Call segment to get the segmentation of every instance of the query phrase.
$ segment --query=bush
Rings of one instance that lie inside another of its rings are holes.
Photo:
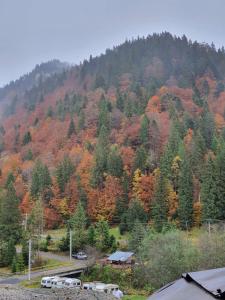
[[[182,232],[176,231],[169,231],[164,234],[160,233],[161,234],[150,233],[145,237],[140,248],[138,256],[140,264],[135,269],[135,286],[142,287],[146,285],[156,288],[158,288],[180,277],[182,273],[195,270],[199,260],[199,253],[198,249],[185,239]]]

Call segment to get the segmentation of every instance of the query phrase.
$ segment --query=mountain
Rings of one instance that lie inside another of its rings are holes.
[[[43,202],[47,227],[57,227],[69,218],[80,200],[84,206],[90,220],[106,219],[113,223],[120,223],[124,230],[130,230],[130,220],[139,219],[144,213],[144,220],[150,220],[162,228],[162,222],[172,221],[176,224],[194,226],[207,218],[224,219],[225,204],[223,198],[225,194],[225,171],[222,163],[225,146],[225,48],[216,49],[214,45],[203,44],[189,40],[185,37],[176,37],[166,32],[126,42],[95,58],[91,57],[79,65],[72,67],[58,61],[52,61],[38,66],[30,73],[11,83],[0,90],[1,126],[0,144],[1,156],[0,163],[1,173],[0,184],[4,188],[9,174],[13,173],[15,186],[22,214],[29,213],[37,198],[41,195]],[[208,171],[209,163],[215,172],[213,181]],[[215,192],[209,200],[210,185],[214,185]],[[132,205],[140,205],[134,209],[136,215],[129,215]]]
[[[31,89],[36,89],[34,88],[42,85],[46,84],[50,85],[54,77],[58,76],[70,68],[69,64],[60,62],[60,61],[55,59],[51,61],[38,65],[29,73],[22,76],[16,80],[11,82],[2,88],[0,88],[0,102],[6,115],[9,115],[16,111],[15,106],[18,104],[17,101],[22,99]]]

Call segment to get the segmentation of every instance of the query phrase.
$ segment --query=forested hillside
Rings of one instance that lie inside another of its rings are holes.
[[[225,219],[225,49],[216,50],[214,46],[190,41],[184,35],[181,39],[166,32],[126,42],[95,58],[91,57],[78,66],[68,68],[59,62],[47,71],[47,76],[36,75],[34,71],[0,90],[0,105],[2,112],[0,132],[0,157],[1,213],[0,222],[2,226],[10,225],[19,234],[18,228],[12,225],[19,219],[31,214],[41,206],[44,213],[44,220],[46,228],[56,228],[68,221],[80,202],[86,210],[89,221],[107,220],[111,224],[120,224],[121,232],[133,229],[134,220],[142,223],[151,222],[159,232],[168,224],[173,223],[182,228],[198,226],[207,219]],[[41,70],[36,68],[38,72],[45,71],[43,65]]]

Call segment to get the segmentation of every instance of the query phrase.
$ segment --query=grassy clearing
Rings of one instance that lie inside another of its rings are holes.
[[[47,230],[44,234],[45,236],[49,235],[54,239],[60,239],[66,235],[66,228],[64,228],[66,227],[52,230]]]
[[[40,288],[41,284],[40,286],[41,278],[43,277],[38,277],[29,281],[27,280],[20,282],[20,286],[27,288]]]
[[[147,298],[145,296],[133,295],[127,295],[123,297],[123,300],[146,300]]]

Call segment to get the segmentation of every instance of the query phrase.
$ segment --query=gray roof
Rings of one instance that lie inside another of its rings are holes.
[[[116,252],[110,255],[107,259],[111,261],[116,261],[120,262],[118,261],[124,262],[128,260],[133,254],[134,256],[134,253],[132,252],[126,252],[120,251],[116,251]]]
[[[218,268],[220,269],[215,269],[197,272],[194,272],[183,274],[181,279],[169,284],[158,291],[148,298],[151,300],[210,300],[218,298],[221,299],[225,299],[225,268]]]

